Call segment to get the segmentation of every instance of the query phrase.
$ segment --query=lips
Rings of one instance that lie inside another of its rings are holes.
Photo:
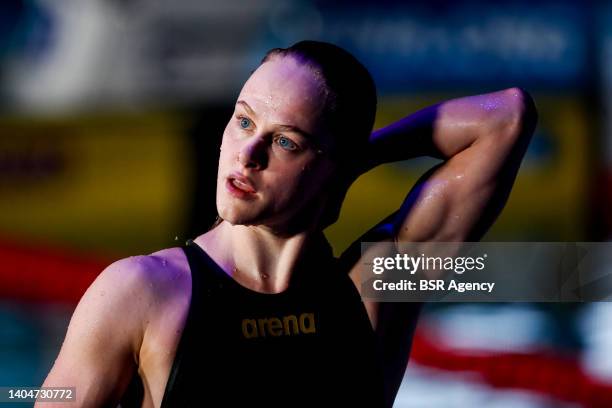
[[[227,177],[226,184],[227,188],[233,195],[241,198],[245,198],[254,196],[257,191],[254,186],[250,179],[241,175],[242,174],[232,173]]]

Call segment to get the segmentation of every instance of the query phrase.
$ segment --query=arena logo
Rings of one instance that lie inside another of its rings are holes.
[[[316,326],[314,313],[302,313],[299,317],[295,315],[290,315],[278,317],[274,317],[251,319],[242,319],[242,333],[245,338],[257,338],[270,336],[274,337],[283,336],[289,336],[303,334],[312,334],[316,333]]]

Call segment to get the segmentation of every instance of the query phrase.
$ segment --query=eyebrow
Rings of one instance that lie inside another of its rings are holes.
[[[248,103],[242,100],[238,100],[236,104],[236,105],[240,105],[251,115],[257,117],[256,113],[254,112]]]
[[[312,142],[316,141],[315,140],[314,136],[296,126],[291,125],[287,125],[277,124],[276,127],[280,130],[288,132],[292,132],[297,134]],[[252,116],[257,117],[257,115],[247,102],[242,100],[238,100],[236,104],[242,106],[246,110],[248,114]]]

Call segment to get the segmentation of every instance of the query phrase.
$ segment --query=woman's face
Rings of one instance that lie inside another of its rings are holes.
[[[323,100],[321,87],[309,69],[301,65],[291,57],[275,57],[260,66],[250,77],[240,92],[233,115],[225,129],[221,149],[217,186],[217,210],[222,218],[233,224],[264,225],[281,230],[294,221],[296,216],[308,217],[324,206],[326,195],[322,190],[335,168],[325,152],[329,150],[331,139],[322,118]]]

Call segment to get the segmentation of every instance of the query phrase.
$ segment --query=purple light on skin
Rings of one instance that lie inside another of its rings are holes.
[[[490,111],[499,109],[503,104],[503,101],[499,98],[489,98],[484,102],[479,105],[486,111]]]
[[[431,130],[431,123],[434,123],[438,113],[438,106],[428,107],[405,117],[383,128],[385,132],[377,131],[373,132],[370,137],[370,142],[377,140],[384,139],[395,134],[408,134],[416,130]]]

